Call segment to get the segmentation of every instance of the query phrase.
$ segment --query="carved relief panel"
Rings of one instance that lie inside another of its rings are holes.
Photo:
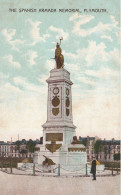
[[[69,118],[70,114],[70,88],[68,86],[65,88],[66,98],[65,103],[66,109],[65,113],[66,111],[66,115],[69,119],[70,117]]]
[[[54,117],[59,118],[61,117],[61,91],[62,91],[61,87],[54,86],[56,87],[52,87],[50,91],[50,95],[51,99],[50,101],[51,107],[51,118],[56,118]]]

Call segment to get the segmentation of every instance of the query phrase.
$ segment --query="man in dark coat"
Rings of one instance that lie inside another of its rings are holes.
[[[91,172],[93,175],[93,180],[96,180],[96,158],[94,156],[93,159],[91,168]]]

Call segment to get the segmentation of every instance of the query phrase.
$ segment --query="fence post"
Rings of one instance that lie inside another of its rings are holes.
[[[112,177],[113,175],[113,166],[112,168]]]
[[[5,172],[7,172],[7,165],[5,163]]]
[[[12,158],[10,161],[10,172],[12,175]]]
[[[117,175],[118,173],[118,162],[117,164]],[[119,165],[119,167],[120,167],[120,166]]]
[[[86,165],[86,178],[88,175],[87,166],[87,162]]]
[[[35,177],[35,164],[33,164],[33,174]]]
[[[60,176],[60,164],[58,164],[58,176]]]
[[[3,161],[1,164],[1,169],[3,172]]]

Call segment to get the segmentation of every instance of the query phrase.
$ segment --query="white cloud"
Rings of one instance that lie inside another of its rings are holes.
[[[3,32],[3,34],[6,38],[6,39],[9,43],[13,38],[13,37],[16,33],[16,29],[12,29],[6,30],[8,29],[3,29],[2,34]]]
[[[78,57],[78,55],[70,52],[67,52],[63,50],[63,55],[69,58],[77,59]]]
[[[106,39],[110,41],[111,42],[114,40],[110,37],[112,36],[102,35],[101,37],[102,39]]]
[[[92,65],[95,60],[97,61],[101,60],[99,61],[106,62],[108,59],[108,55],[106,51],[105,50],[106,46],[103,42],[99,44],[95,44],[97,43],[94,41],[89,41],[89,44],[87,50],[83,51],[85,50],[82,51],[86,54],[86,53],[87,51],[87,55],[85,57],[85,59],[88,65]],[[81,54],[81,51],[80,52]]]
[[[15,138],[16,140],[16,135],[19,134],[21,138],[25,138],[29,139],[31,137],[32,139],[39,138],[42,134],[42,129],[41,125],[46,121],[46,112],[47,106],[46,108],[47,102],[47,87],[39,85],[39,86],[32,83],[29,83],[26,78],[22,77],[14,77],[13,79],[14,85],[13,85],[9,83],[5,83],[2,85],[0,85],[0,91],[1,95],[0,108],[1,112],[0,113],[0,136],[5,139],[10,139],[12,136],[14,140]],[[22,87],[24,88],[20,89],[20,86]]]
[[[6,83],[5,86],[7,92],[7,94],[9,90],[9,96],[11,91],[11,95],[13,95],[15,93],[21,93],[21,91],[18,87],[14,86],[9,83]]]
[[[38,21],[34,21],[34,22],[30,19],[28,19],[27,22],[29,22],[31,26],[31,29],[30,34],[33,40],[33,43],[30,45],[35,45],[37,43],[41,41],[45,42],[47,40],[45,39],[51,36],[49,34],[45,34],[41,36],[40,30],[40,26],[39,28],[40,24],[42,24],[42,22]]]
[[[1,86],[0,84],[0,95],[1,93],[0,100],[1,104],[5,106],[7,105],[8,107],[8,104],[11,108],[14,104],[15,106],[16,101],[16,97],[17,99],[19,95],[20,96],[22,92],[21,89],[20,89],[16,86],[14,86],[8,82],[4,81],[2,84]]]
[[[120,64],[120,50],[116,48],[113,49],[113,50],[109,52],[109,59],[115,64],[113,65],[119,66]]]
[[[32,50],[28,51],[26,55],[30,58],[28,60],[30,65],[31,66],[36,65],[35,59],[39,56],[38,55],[36,51],[30,51]]]
[[[10,62],[10,65],[16,68],[21,68],[21,66],[19,62],[15,61],[14,60],[12,55],[10,55],[3,57],[3,58],[8,61],[9,64]]]
[[[3,80],[7,80],[9,78],[9,74],[7,74],[9,73],[5,74],[2,72],[0,72],[0,78],[3,82]]]
[[[38,80],[41,84],[45,85],[46,84],[46,80],[47,80],[49,76],[47,75],[40,75],[39,79]]]
[[[50,71],[50,70],[55,68],[56,67],[56,63],[54,59],[50,59],[52,60],[46,60],[45,64],[45,68]]]
[[[39,85],[41,86],[37,85],[36,85],[32,83],[28,82],[26,78],[19,76],[18,77],[14,77],[13,80],[15,85],[22,88],[22,90],[23,88],[25,92],[30,92],[32,96],[36,94],[34,93],[38,94],[40,90],[41,92],[42,94],[43,92],[41,90],[43,89],[43,86]]]
[[[19,50],[17,47],[17,45],[24,44],[24,41],[19,39],[17,39],[13,40],[14,37],[16,33],[16,29],[10,29],[6,30],[8,29],[3,29],[3,31],[2,32],[5,37],[7,42],[12,46],[12,49]]]
[[[89,22],[93,19],[94,19],[94,17],[90,15],[84,16],[79,15],[77,14],[73,14],[75,15],[71,16],[69,20],[73,22],[73,28],[72,32],[78,36],[86,37],[87,36],[91,35],[92,33],[96,33],[105,34],[107,32],[111,31],[115,29],[117,29],[118,22],[117,22],[113,16],[110,16],[110,23],[106,23],[98,22],[99,23],[91,28],[82,28],[81,26]]]
[[[97,26],[96,26],[92,28],[86,29],[80,28],[81,24],[81,22],[79,21],[77,22],[75,22],[73,29],[73,31],[72,32],[78,36],[80,36],[85,37],[91,35],[93,33],[101,33],[101,34],[105,32],[106,31],[110,31],[113,29],[110,27],[113,27],[109,24],[104,24],[101,22],[98,23]]]
[[[121,44],[121,27],[120,27],[118,32],[116,32],[116,36],[117,38],[119,43]]]
[[[64,51],[63,52],[65,58],[70,60],[71,58],[71,63],[75,63],[79,65],[80,67],[83,66],[94,66],[96,64],[98,65],[102,63],[107,63],[108,66],[108,63],[115,64],[117,66],[119,66],[120,59],[119,50],[116,48],[112,49],[114,50],[106,51],[107,48],[104,42],[100,42],[98,45],[95,41],[88,41],[88,46],[84,48],[76,50],[75,53],[68,52]]]
[[[79,21],[74,22],[74,27],[72,32],[80,35],[84,35],[84,32],[80,32],[79,27],[80,29],[80,26],[85,24],[89,22],[93,19],[95,18],[92,16],[82,16]]]
[[[111,69],[103,67],[102,69],[98,70],[86,70],[85,72],[87,75],[96,77],[101,78],[108,77],[113,78],[117,78],[118,80],[119,72],[110,68]]]
[[[18,77],[14,77],[13,80],[16,85],[20,85],[18,84],[22,85],[25,85],[27,81],[26,82],[26,78],[19,76]]]
[[[98,137],[111,139],[113,137],[119,139],[120,133],[120,129],[119,110],[119,96],[117,95],[111,95],[99,89],[100,90],[95,90],[95,92],[88,96],[87,96],[83,99],[78,100],[74,101],[73,106],[73,113],[74,123],[77,127],[76,131],[77,135],[86,136],[98,136]]]
[[[78,79],[80,83],[85,83],[89,85],[96,85],[96,82],[92,80],[94,79],[91,79],[80,76],[81,77],[77,77],[77,79]]]
[[[110,15],[110,18],[115,27],[119,24],[118,21],[116,21],[114,16]]]
[[[42,136],[42,129],[41,125],[46,121],[46,106],[45,108],[46,103],[45,94],[44,97],[39,95],[37,98],[37,96],[35,97],[27,96],[26,93],[21,96],[16,97],[16,102],[14,106],[13,104],[11,108],[9,104],[6,105],[2,104],[0,104],[0,111],[1,109],[0,116],[0,135],[5,141],[5,139],[10,140],[11,136],[15,141],[17,139],[17,135],[19,134],[21,139],[23,138],[28,139],[32,138],[33,139],[40,138],[38,137]],[[43,112],[44,110],[44,114]]]
[[[82,16],[78,14],[80,13],[75,12],[77,13],[74,13],[70,18],[69,16],[69,21],[73,21],[79,18],[80,17]]]
[[[58,39],[62,37],[63,37],[64,40],[67,40],[69,36],[68,32],[65,32],[63,29],[54,27],[55,26],[50,26],[49,29],[53,32],[57,33],[58,35],[57,34],[56,39]]]
[[[56,45],[56,41],[52,41],[52,44]]]
[[[64,52],[66,51],[62,52],[64,53],[64,56],[67,56],[65,57],[70,58],[74,60],[79,60],[76,63],[78,62],[79,64],[79,62],[82,63],[81,61],[84,60],[87,65],[90,66],[88,65],[93,65],[93,62],[100,61],[104,62],[108,61],[109,55],[105,50],[106,49],[106,45],[102,42],[98,44],[97,45],[95,41],[88,41],[89,45],[88,43],[88,47],[82,49],[78,49],[76,52],[76,54]]]
[[[76,13],[72,15],[69,19],[69,21],[73,21],[77,19],[81,19],[77,22],[79,22],[79,25],[81,25],[85,24],[89,22],[93,19],[94,19],[94,16],[90,15],[82,15],[78,13]],[[75,24],[76,24],[76,23],[75,22]]]
[[[81,72],[81,68],[78,63],[73,64],[71,63],[66,63],[65,61],[64,66],[66,67],[63,67],[73,74],[75,72],[76,75],[77,73],[80,74]]]

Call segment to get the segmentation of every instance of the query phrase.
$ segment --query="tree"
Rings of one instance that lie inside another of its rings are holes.
[[[107,159],[107,155],[110,154],[110,146],[108,145],[104,145],[104,148],[105,160]]]
[[[27,150],[26,149],[22,149],[20,153],[23,154],[27,154]]]
[[[27,148],[29,152],[33,153],[35,150],[35,145],[36,145],[34,141],[30,140],[29,140],[27,144]]]
[[[21,143],[18,139],[18,141],[16,141],[15,145],[16,143],[16,148],[15,146],[16,150],[18,150],[19,152]]]
[[[82,144],[86,147],[88,146],[88,142],[87,138],[86,138],[82,140],[81,143]]]
[[[114,160],[120,160],[120,156],[121,154],[119,153],[115,154],[114,155]]]
[[[98,140],[94,143],[94,147],[92,148],[94,148],[94,152],[96,155],[97,161],[98,159],[98,154],[104,150],[104,147],[101,141],[102,140]]]

